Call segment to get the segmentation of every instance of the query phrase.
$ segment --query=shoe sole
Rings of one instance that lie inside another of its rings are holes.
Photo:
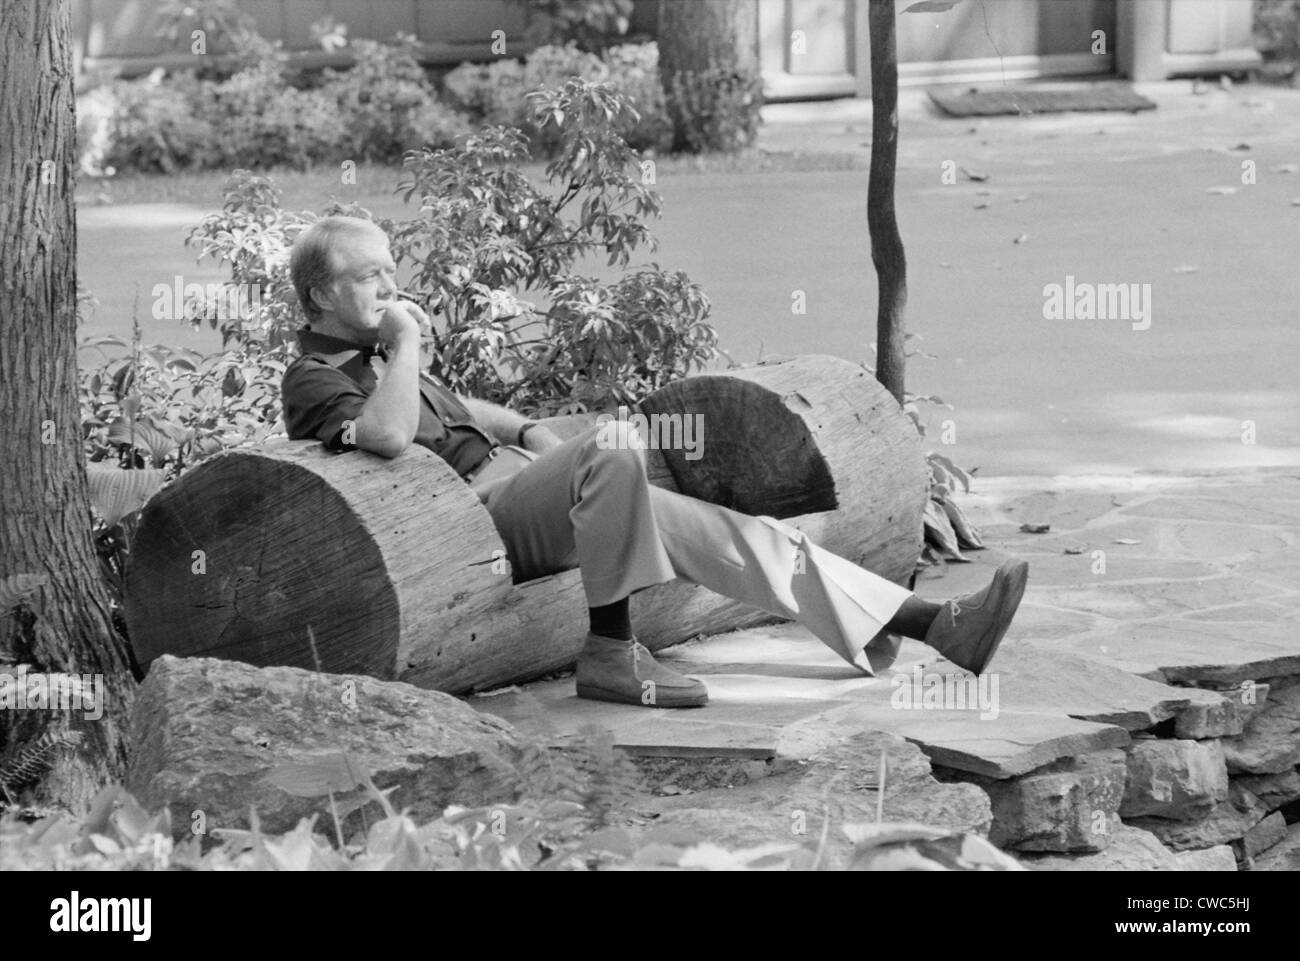
[[[709,700],[707,692],[701,695],[683,695],[674,697],[671,693],[666,697],[658,691],[654,703],[644,703],[639,696],[630,696],[622,693],[588,685],[579,684],[575,686],[577,695],[582,698],[642,707],[661,708],[692,708],[705,706]]]
[[[992,632],[983,637],[972,666],[967,669],[976,675],[982,674],[995,655],[1018,610],[1027,583],[1028,563],[1023,561],[1006,561],[995,574],[995,579],[1001,578],[1004,587],[998,607],[999,611],[1006,610],[1006,616],[998,621]]]

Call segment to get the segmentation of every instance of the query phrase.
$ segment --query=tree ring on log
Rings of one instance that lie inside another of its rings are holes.
[[[381,551],[347,500],[321,476],[304,466],[243,451],[217,455],[187,473],[184,485],[172,484],[149,501],[142,514],[128,572],[126,620],[137,659],[142,666],[164,653],[234,659],[260,664],[295,664],[335,674],[358,673],[385,679],[393,677],[400,632],[399,604]]]
[[[839,505],[830,468],[797,408],[810,406],[797,393],[781,397],[761,384],[725,375],[702,375],[668,384],[645,399],[638,408],[648,419],[669,418],[659,423],[686,423],[686,418],[695,418],[701,449],[692,453],[679,444],[658,447],[680,493],[750,515],[784,518],[835,510]]]

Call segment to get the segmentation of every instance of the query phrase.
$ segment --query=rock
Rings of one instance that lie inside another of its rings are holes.
[[[1110,665],[1064,652],[1024,646],[1017,646],[1001,650],[996,667],[1006,683],[1001,686],[1001,709],[1016,713],[1064,714],[1076,719],[1118,726],[1130,731],[1145,730],[1186,710],[1198,695],[1188,688],[1176,688],[1142,678]]]
[[[919,744],[936,765],[989,777],[1004,779],[1028,773],[1060,759],[1127,745],[1130,739],[1124,728],[1046,714],[1001,713],[995,720],[981,720],[972,711],[970,717],[958,717],[956,712],[935,711],[914,719],[903,712],[895,712],[887,724],[888,729]]]
[[[1124,791],[1126,773],[1124,751],[1114,749],[1061,760],[1038,771],[1010,780],[980,779],[976,782],[988,792],[992,803],[993,823],[989,836],[994,845],[1019,851],[1100,851],[1110,844],[1119,821],[1118,810]]]
[[[1300,871],[1300,823],[1294,823],[1287,828],[1285,838],[1271,847],[1253,862],[1250,868],[1253,871]]]
[[[1153,833],[1163,843],[1176,851],[1207,848],[1231,842],[1242,837],[1269,813],[1261,801],[1234,781],[1230,781],[1227,799],[1219,803],[1204,817],[1187,821],[1177,821],[1151,817],[1133,818],[1128,823]]]
[[[1263,819],[1232,846],[1240,861],[1252,860],[1270,849],[1285,839],[1287,835],[1287,826],[1281,813],[1274,812]]]
[[[1204,688],[1225,698],[1228,702],[1229,711],[1240,720],[1243,728],[1267,703],[1270,690],[1276,682],[1244,680],[1237,684],[1225,684],[1205,683]]]
[[[319,674],[295,668],[257,668],[233,661],[165,656],[156,660],[138,691],[132,719],[133,756],[126,787],[148,811],[168,806],[176,832],[189,832],[193,812],[202,810],[206,829],[247,827],[250,807],[255,808],[263,831],[288,832],[304,817],[330,810],[327,792],[333,790],[336,804],[359,806],[356,771],[365,771],[380,790],[395,789],[389,798],[396,809],[406,808],[417,824],[438,816],[448,804],[482,805],[511,797],[518,740],[512,728],[496,718],[481,715],[451,696],[396,682],[382,682],[363,676]]]
[[[784,764],[766,776],[730,787],[706,789],[683,795],[651,798],[641,809],[654,819],[642,834],[670,829],[695,842],[710,842],[724,846],[755,847],[764,844],[805,843],[817,847],[827,813],[830,818],[826,856],[828,866],[844,867],[854,847],[842,829],[847,824],[876,822],[880,755],[886,754],[884,822],[917,822],[954,832],[987,833],[992,820],[989,797],[975,785],[940,783],[932,773],[929,760],[918,747],[897,736],[877,731],[852,733],[804,761]],[[689,771],[673,777],[674,783],[697,783]],[[692,768],[691,759],[680,759],[686,768]]]
[[[1228,796],[1228,777],[1222,749],[1218,741],[1172,740],[1134,740],[1127,754],[1127,784],[1119,814],[1125,818],[1148,816],[1186,820],[1204,816]]]
[[[1110,843],[1100,852],[1068,855],[1021,854],[1019,859],[1033,870],[1048,871],[1172,871],[1185,870],[1176,855],[1167,848],[1152,833],[1121,823],[1116,828]]]
[[[1281,773],[1300,764],[1300,684],[1292,684],[1280,690],[1274,681],[1266,704],[1248,721],[1242,734],[1221,739],[1229,772],[1255,774]]]
[[[1233,779],[1261,800],[1270,811],[1274,811],[1300,798],[1300,771],[1291,769],[1277,774],[1255,775],[1242,775]]]
[[[1197,688],[1184,688],[1189,696],[1189,703],[1177,713],[1175,721],[1175,734],[1176,738],[1200,740],[1240,734],[1244,730],[1245,718],[1224,695],[1214,691]]]
[[[1219,845],[1211,848],[1185,851],[1175,854],[1180,870],[1187,871],[1238,871],[1238,862],[1231,845]]]

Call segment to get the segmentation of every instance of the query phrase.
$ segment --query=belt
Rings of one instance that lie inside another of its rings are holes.
[[[464,480],[468,483],[472,482],[488,465],[500,455],[503,449],[499,444],[491,447],[481,461],[464,476]]]

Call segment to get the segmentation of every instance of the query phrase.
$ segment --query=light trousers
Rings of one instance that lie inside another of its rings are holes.
[[[517,582],[579,568],[589,607],[606,606],[647,587],[679,578],[773,614],[799,622],[848,662],[873,675],[893,664],[901,641],[883,630],[911,592],[814,544],[800,531],[771,517],[754,517],[653,486],[647,480],[644,446],[626,422],[612,421],[585,431],[539,457],[495,490],[486,505],[504,542]]]

